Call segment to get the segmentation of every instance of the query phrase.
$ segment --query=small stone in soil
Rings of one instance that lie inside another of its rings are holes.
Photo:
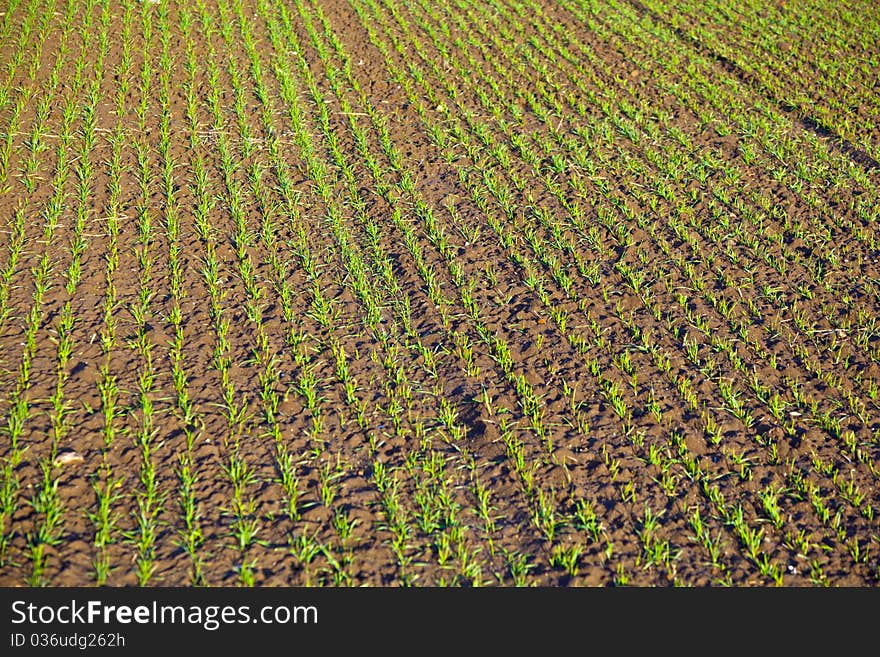
[[[78,452],[71,450],[61,452],[57,455],[54,461],[54,465],[57,467],[70,464],[78,464],[84,462],[84,459]]]

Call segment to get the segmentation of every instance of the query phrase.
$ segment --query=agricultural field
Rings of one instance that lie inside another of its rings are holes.
[[[878,586],[880,570],[880,6],[872,0],[762,2],[723,0],[4,0],[0,14],[0,586],[546,586]]]

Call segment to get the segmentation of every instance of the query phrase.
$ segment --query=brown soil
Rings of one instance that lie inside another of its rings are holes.
[[[208,585],[875,586],[880,578],[878,517],[880,449],[880,289],[876,226],[880,172],[673,29],[626,2],[591,9],[570,1],[209,0],[203,4],[96,1],[68,16],[44,3],[30,20],[23,2],[0,18],[0,116],[9,149],[1,183],[0,374],[0,585]],[[46,148],[30,150],[41,125]]]

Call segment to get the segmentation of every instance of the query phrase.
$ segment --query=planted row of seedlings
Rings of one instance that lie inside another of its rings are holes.
[[[69,513],[66,509],[70,504],[58,487],[70,485],[70,480],[62,478],[67,450],[62,451],[85,415],[79,389],[68,385],[76,365],[72,359],[81,357],[84,338],[90,331],[82,325],[82,318],[86,311],[77,294],[80,285],[84,282],[83,267],[88,258],[95,218],[93,207],[97,184],[95,161],[99,147],[99,139],[97,115],[105,72],[104,64],[109,50],[110,2],[87,3],[81,31],[82,40],[74,78],[75,88],[81,86],[84,94],[80,106],[79,144],[73,160],[75,216],[69,216],[69,237],[65,257],[69,257],[64,273],[66,294],[56,323],[57,345],[55,388],[50,398],[52,409],[50,413],[52,443],[49,452],[39,463],[44,476],[40,500],[46,502],[45,519],[36,531],[42,541],[30,548],[33,560],[32,585],[41,585],[52,581],[45,574],[45,546],[57,549],[65,543],[69,534],[81,532],[87,521],[82,515]],[[100,9],[96,33],[91,34],[92,10]],[[92,80],[85,79],[86,61],[91,54]],[[62,570],[62,565],[55,563],[55,568]]]
[[[34,186],[33,172],[40,167],[41,158],[50,157],[49,161],[42,163],[47,168],[52,168],[51,149],[47,131],[50,111],[57,103],[57,93],[61,84],[60,72],[68,61],[68,53],[64,48],[74,27],[73,19],[75,14],[71,9],[66,15],[63,32],[59,37],[62,46],[56,54],[52,71],[42,90],[42,96],[30,129],[22,124],[26,119],[26,110],[31,99],[40,93],[32,86],[23,85],[18,89],[25,89],[16,100],[5,126],[5,137],[0,154],[0,192],[5,198],[16,189],[9,183],[9,172],[25,169],[31,173],[21,182],[32,191]],[[26,234],[17,228],[17,222],[9,225],[15,236],[10,240],[9,253],[3,285],[0,327],[8,315],[6,304],[8,298],[10,279],[17,265],[22,265],[18,261]],[[41,186],[41,195],[29,194],[17,201],[17,211],[26,212],[30,203],[45,200],[45,186]],[[74,112],[76,108],[68,103],[64,108],[69,112]],[[74,117],[66,113],[64,120],[72,124]],[[25,148],[28,152],[27,167],[23,166]],[[23,137],[20,142],[15,149],[16,137]]]
[[[25,108],[36,92],[35,79],[40,67],[42,51],[54,17],[54,2],[41,8],[39,0],[35,0],[27,6],[27,15],[23,18],[19,18],[19,29],[15,47],[8,50],[10,57],[5,63],[6,77],[0,89],[0,107],[4,110],[14,101],[5,125],[6,129],[3,152],[4,184],[8,177],[5,170],[11,148]],[[9,29],[14,25],[15,7],[11,7],[6,14],[4,23]],[[16,79],[22,77],[21,71],[22,64],[27,64],[27,81],[15,86]],[[66,25],[72,26],[69,20],[73,15],[75,8],[73,2],[67,5]]]
[[[577,425],[580,431],[587,431],[586,426],[583,420],[584,416],[581,411],[575,411],[577,418]],[[614,459],[608,460],[609,464],[610,462],[612,473],[612,480],[615,475],[613,474],[616,469],[619,468],[619,463],[616,463]],[[573,506],[578,509],[582,507],[583,500],[577,500]],[[567,514],[562,513],[558,514],[558,518],[564,518]],[[576,406],[575,401],[576,400],[572,399],[572,406],[573,410]],[[553,373],[550,367],[548,367],[548,373],[553,374]],[[563,391],[567,387],[565,383],[563,383]],[[631,488],[633,482],[629,482],[629,487]],[[546,444],[553,444],[549,441],[547,441]],[[638,561],[638,556],[635,560]],[[530,274],[531,277],[534,274]],[[546,439],[546,435],[544,438]],[[627,495],[630,493],[626,493]],[[436,134],[438,133],[433,133]],[[609,553],[610,555],[610,550]]]
[[[6,308],[3,315],[23,322],[22,349],[15,382],[7,388],[9,396],[4,399],[10,450],[4,466],[4,498],[3,561],[9,560],[27,573],[25,580],[33,586],[45,583],[50,573],[61,566],[56,555],[65,541],[65,504],[59,487],[61,474],[57,457],[69,431],[74,402],[65,391],[74,350],[77,313],[73,300],[81,277],[81,262],[87,246],[88,205],[93,183],[92,153],[96,142],[94,111],[101,79],[101,59],[106,53],[106,22],[102,22],[100,32],[95,36],[86,29],[75,62],[75,84],[68,87],[60,111],[53,175],[48,198],[31,198],[18,204],[6,280],[11,283],[30,261],[33,291],[28,309]],[[94,79],[88,80],[85,73],[88,57],[94,54],[89,39],[95,37],[101,47]],[[34,122],[31,136],[45,134],[52,123],[47,111]],[[52,98],[59,86],[57,77],[47,87],[44,98]],[[62,68],[66,53],[55,56],[54,73]],[[29,168],[22,175],[25,188],[31,185],[33,172]],[[28,229],[40,228],[41,234],[28,240]],[[67,14],[65,35],[69,34],[73,11]],[[86,7],[87,24],[97,2]],[[12,289],[29,289],[31,284],[17,283]],[[46,340],[40,330],[55,335]],[[66,285],[60,285],[60,276],[66,279]],[[14,547],[17,554],[5,554]],[[49,369],[51,376],[42,376]]]
[[[127,112],[127,96],[133,70],[132,55],[133,3],[125,3],[120,21],[121,58],[113,72],[117,84],[116,93],[112,96],[113,112],[116,118],[108,139],[111,152],[107,162],[107,200],[103,210],[104,237],[106,241],[103,276],[104,287],[101,308],[101,326],[97,331],[100,348],[99,375],[96,382],[101,419],[101,460],[90,479],[96,500],[87,513],[92,525],[92,578],[97,586],[107,585],[113,564],[112,551],[120,540],[120,523],[122,519],[125,484],[125,475],[114,470],[114,444],[122,430],[120,422],[124,412],[114,352],[119,346],[119,293],[116,283],[121,259],[120,234],[126,218],[123,192],[124,182],[131,173],[123,153],[127,138],[124,123]]]

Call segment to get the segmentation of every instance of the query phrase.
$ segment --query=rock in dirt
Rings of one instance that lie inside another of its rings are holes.
[[[59,453],[56,457],[54,464],[57,467],[67,465],[83,463],[85,458],[74,450],[67,450]]]

